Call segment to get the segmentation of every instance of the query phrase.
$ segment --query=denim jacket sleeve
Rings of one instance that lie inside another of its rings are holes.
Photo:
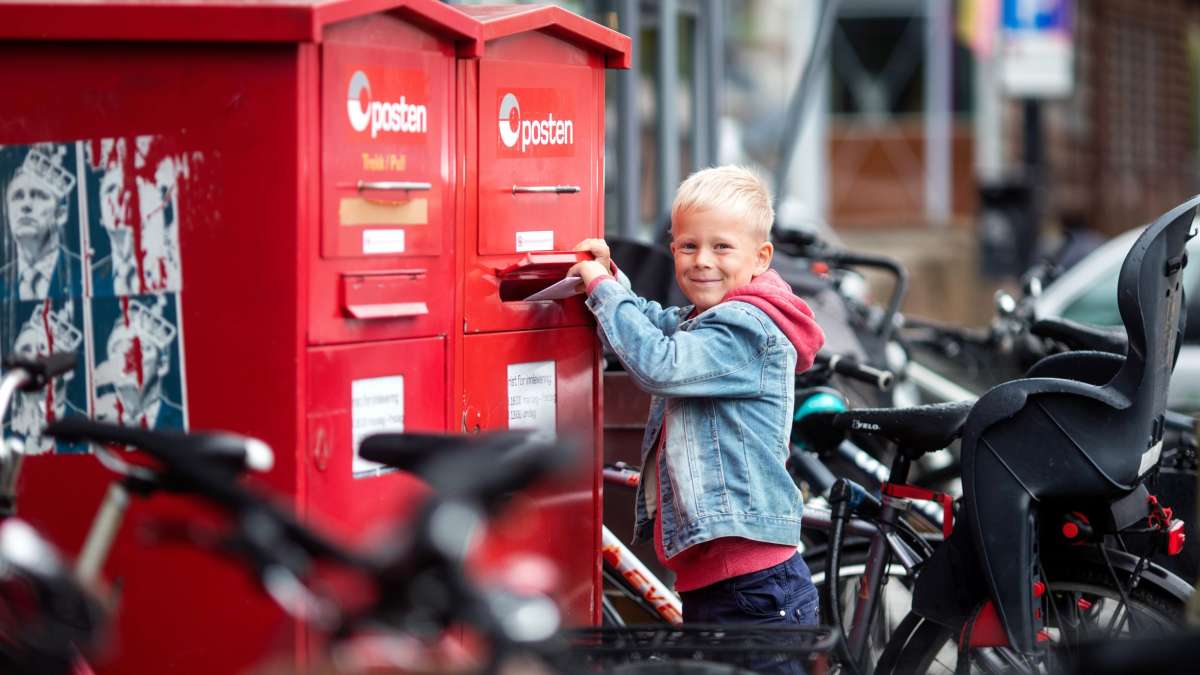
[[[696,318],[687,330],[677,330],[686,309],[674,308],[664,309],[657,303],[640,298],[619,284],[605,280],[595,287],[587,302],[611,348],[640,387],[654,395],[680,397],[749,397],[761,395],[762,364],[770,337],[761,318],[743,303],[727,303]]]
[[[615,279],[621,287],[630,292],[637,308],[657,327],[665,333],[670,334],[675,331],[682,319],[691,310],[690,306],[683,308],[670,307],[664,309],[659,303],[642,298],[633,293],[630,279],[618,267]],[[597,332],[605,350],[610,353],[616,353],[603,327],[598,321]]]

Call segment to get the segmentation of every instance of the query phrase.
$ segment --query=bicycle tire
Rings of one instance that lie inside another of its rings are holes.
[[[910,612],[897,628],[876,665],[875,675],[895,675],[915,673],[954,673],[958,651],[953,630]],[[1119,609],[1121,600],[1109,570],[1090,561],[1058,560],[1053,563],[1047,560],[1045,564],[1048,591],[1052,598],[1059,593],[1063,600],[1086,597],[1091,603],[1090,611],[1098,618],[1110,600]],[[1138,587],[1128,594],[1140,620],[1150,620],[1158,630],[1167,630],[1182,625],[1186,604],[1151,577],[1144,577]],[[1002,650],[981,650],[972,660],[990,658],[1011,661]],[[1048,611],[1047,626],[1052,626],[1056,613]],[[1060,639],[1065,633],[1059,628]],[[972,672],[977,672],[973,663]]]

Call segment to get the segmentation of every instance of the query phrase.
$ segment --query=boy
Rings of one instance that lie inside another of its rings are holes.
[[[698,171],[681,183],[672,208],[672,244],[676,281],[693,306],[670,309],[638,297],[613,278],[609,247],[601,240],[584,240],[575,249],[591,251],[596,260],[577,263],[570,272],[581,277],[603,339],[639,386],[653,395],[649,421],[642,445],[643,479],[638,491],[636,537],[643,541],[653,534],[660,561],[676,574],[676,588],[682,595],[684,622],[810,624],[817,622],[817,593],[802,557],[796,551],[801,535],[801,496],[785,468],[793,407],[795,372],[808,369],[825,339],[809,308],[769,266],[774,252],[768,237],[774,218],[769,191],[758,177],[741,167],[725,166]]]

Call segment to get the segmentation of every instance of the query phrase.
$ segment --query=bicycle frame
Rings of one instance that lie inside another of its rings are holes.
[[[682,625],[682,605],[679,597],[638,559],[605,525],[602,531],[602,557],[607,572],[610,570],[626,583],[639,599],[654,610],[664,621],[673,625]]]

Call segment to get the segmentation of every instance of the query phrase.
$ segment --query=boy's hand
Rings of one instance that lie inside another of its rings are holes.
[[[590,260],[580,262],[576,264],[568,271],[567,276],[579,276],[581,279],[580,292],[586,292],[594,280],[600,277],[611,277],[608,268],[596,261]]]
[[[611,274],[612,269],[611,260],[611,253],[608,244],[602,239],[593,238],[583,240],[574,246],[573,251],[586,251],[592,254],[596,262],[600,264],[606,272]]]

